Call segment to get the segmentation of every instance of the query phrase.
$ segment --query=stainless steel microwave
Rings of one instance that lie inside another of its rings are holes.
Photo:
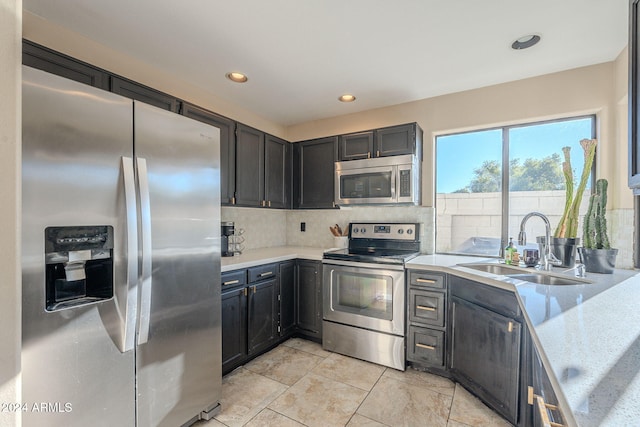
[[[349,161],[335,162],[335,204],[340,205],[405,204],[418,205],[420,201],[420,163],[417,157],[413,155],[402,155]]]

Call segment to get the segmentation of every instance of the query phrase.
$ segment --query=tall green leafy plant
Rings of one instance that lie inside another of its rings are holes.
[[[565,206],[563,214],[554,234],[555,238],[576,238],[578,229],[579,217],[579,211],[584,191],[588,182],[595,155],[595,151],[597,143],[597,139],[581,139],[580,144],[584,152],[584,165],[581,177],[580,182],[574,195],[574,181],[572,168],[570,158],[570,147],[563,147],[564,161],[562,164],[563,173],[565,178],[566,192]]]
[[[607,194],[608,182],[606,179],[599,179],[596,183],[596,192],[590,196],[588,211],[584,218],[583,233],[583,247],[590,249],[611,249],[607,232],[606,213]]]

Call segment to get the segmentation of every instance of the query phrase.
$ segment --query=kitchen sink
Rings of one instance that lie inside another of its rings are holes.
[[[526,273],[525,269],[507,265],[494,263],[467,263],[465,264],[458,264],[459,266],[485,272],[492,274],[500,275],[521,274]]]
[[[458,264],[459,266],[493,274],[538,284],[551,285],[578,285],[591,283],[590,281],[583,279],[560,275],[541,272],[535,270],[527,269],[503,264],[483,262],[485,263],[468,263]]]
[[[526,273],[522,274],[507,274],[508,277],[529,282],[538,284],[551,285],[582,285],[590,283],[589,281],[582,279],[567,277],[563,277],[552,275],[536,273]]]

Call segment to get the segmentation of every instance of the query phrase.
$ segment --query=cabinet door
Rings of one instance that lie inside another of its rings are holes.
[[[248,354],[251,355],[260,351],[268,347],[275,341],[277,333],[277,310],[276,306],[277,296],[277,282],[275,277],[273,279],[262,281],[248,287]]]
[[[244,361],[247,356],[247,287],[236,288],[236,289],[224,292],[221,295],[222,302],[221,306],[222,328],[222,372],[226,373],[238,366]]]
[[[212,125],[220,130],[220,193],[222,205],[229,205],[233,204],[235,188],[235,122],[229,119],[211,112],[189,103],[183,102],[182,110],[182,114],[187,117]]]
[[[164,93],[140,84],[126,79],[114,76],[111,76],[111,92],[142,102],[152,105],[159,108],[174,112],[178,112],[178,103],[176,98]]]
[[[451,371],[454,377],[500,413],[513,424],[517,424],[520,366],[521,324],[510,318],[501,315],[456,297],[452,297],[451,316]]]
[[[294,332],[296,323],[295,312],[295,263],[291,261],[281,263],[279,267],[279,326],[279,337],[286,337]]]
[[[295,208],[303,209],[312,208],[334,208],[334,182],[335,162],[337,158],[337,137],[330,137],[317,140],[307,141],[295,144],[294,159],[294,177]]]
[[[291,152],[290,143],[270,135],[266,135],[265,140],[265,175],[264,179],[265,191],[265,199],[267,207],[276,208],[290,208],[291,204]]]
[[[105,90],[109,90],[109,79],[108,75],[105,71],[70,57],[44,47],[29,41],[23,40],[22,47],[22,64],[51,73],[72,80]]]
[[[339,136],[339,158],[341,161],[372,158],[374,150],[374,131],[369,131],[367,132],[363,132]]]
[[[296,297],[296,321],[298,329],[317,338],[321,338],[322,324],[322,293],[321,268],[321,263],[310,261],[298,261],[297,266]]]
[[[262,206],[264,199],[264,133],[256,129],[238,123],[236,130],[236,204],[241,206],[258,207]]]
[[[380,129],[375,131],[375,157],[381,157],[408,154],[412,154],[416,152],[416,124],[403,125]]]

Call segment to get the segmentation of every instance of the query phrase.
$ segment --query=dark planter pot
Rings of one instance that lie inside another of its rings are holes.
[[[608,274],[612,274],[614,270],[618,249],[591,249],[580,247],[578,251],[580,255],[581,261],[585,266],[587,272]]]
[[[562,263],[560,267],[571,268],[575,267],[577,248],[581,239],[578,238],[562,238],[550,237],[550,249],[552,254]],[[540,236],[536,238],[539,245],[542,254],[542,247],[540,244],[545,241],[545,236]]]

